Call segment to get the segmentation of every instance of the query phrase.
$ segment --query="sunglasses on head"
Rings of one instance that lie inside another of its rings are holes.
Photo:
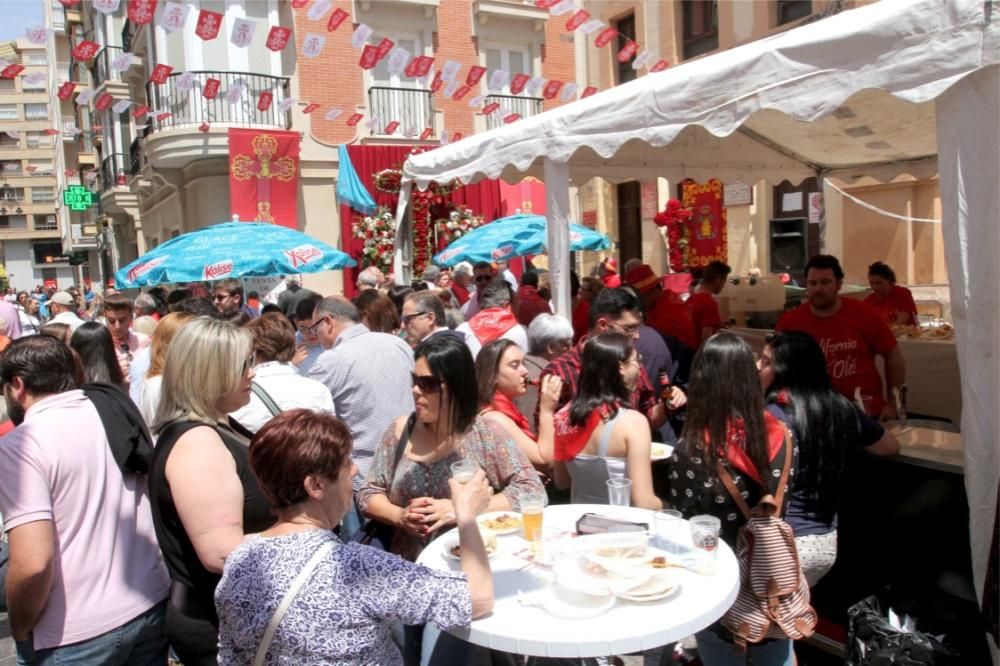
[[[411,372],[412,385],[425,394],[439,393],[443,384],[443,380],[433,375],[421,375]]]

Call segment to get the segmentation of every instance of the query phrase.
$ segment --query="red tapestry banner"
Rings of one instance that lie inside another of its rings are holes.
[[[230,128],[229,133],[230,199],[231,214],[237,214],[242,221],[262,221],[297,229],[297,182],[300,142],[298,132],[267,131]]]
[[[702,185],[688,179],[682,182],[682,206],[693,209],[693,216],[687,221],[688,255],[688,265],[694,267],[703,267],[716,260],[727,262],[727,214],[723,204],[723,183],[717,179],[712,179]]]

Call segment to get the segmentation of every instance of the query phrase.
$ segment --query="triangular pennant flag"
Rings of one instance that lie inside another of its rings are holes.
[[[302,110],[302,114],[310,114],[317,110],[321,105],[317,103],[308,103]]]
[[[332,108],[324,115],[324,119],[328,121],[333,121],[337,119],[343,113],[342,109],[338,108]]]
[[[379,48],[374,45],[366,44],[363,49],[362,53],[359,60],[359,65],[362,69],[367,70],[374,68],[376,66],[378,59]]]
[[[233,26],[230,37],[230,42],[238,48],[246,48],[251,44],[256,27],[256,22],[242,18],[234,18]]]
[[[161,13],[160,18],[160,24],[167,32],[173,32],[183,29],[185,24],[190,5],[180,2],[176,2],[172,0],[167,0]]]
[[[394,42],[388,38],[383,38],[377,46],[376,53],[376,60],[379,61],[385,58],[394,46]],[[365,45],[366,49],[370,45]]]
[[[368,39],[373,33],[373,29],[361,22],[355,30],[351,38],[351,45],[357,49],[361,49]]]
[[[149,81],[158,84],[165,84],[170,74],[173,70],[173,67],[165,64],[157,64],[154,68],[150,76]]]
[[[371,116],[365,123],[366,128],[372,130],[372,133],[376,133],[380,125],[380,119],[376,116]]]
[[[269,91],[262,91],[258,97],[257,109],[261,111],[265,111],[269,109],[272,103],[273,99],[273,93]]]
[[[337,30],[340,26],[349,16],[347,12],[340,8],[336,8],[331,15],[327,23],[327,31],[331,32]]]
[[[92,58],[99,52],[100,46],[95,42],[88,40],[83,40],[74,47],[72,51],[72,54],[75,60],[82,61]]]
[[[273,26],[270,30],[265,44],[268,49],[277,52],[281,51],[286,47],[291,36],[291,29],[279,26]]]
[[[517,95],[521,93],[530,78],[527,74],[519,73],[514,76],[510,85],[511,94]]]
[[[223,14],[203,9],[200,11],[196,26],[195,33],[202,39],[206,41],[214,40],[219,34],[223,19]]]
[[[120,0],[92,0],[92,5],[94,9],[103,14],[108,15],[112,14],[117,11],[120,5]]]
[[[123,113],[134,103],[130,100],[122,100],[117,102],[112,106],[112,110],[117,114]]]
[[[127,15],[130,22],[138,25],[151,23],[154,17],[158,0],[129,0],[127,11]]]
[[[156,113],[155,118],[157,122],[161,122],[173,116],[172,112],[166,111]]]
[[[321,20],[332,7],[332,3],[328,0],[316,0],[307,13],[307,15],[310,20],[317,21]]]
[[[569,19],[565,25],[565,30],[572,32],[581,26],[590,19],[591,13],[585,10],[580,9]]]
[[[320,54],[324,47],[326,41],[326,37],[318,34],[310,33],[304,37],[302,44],[302,55],[307,58],[315,58]]]

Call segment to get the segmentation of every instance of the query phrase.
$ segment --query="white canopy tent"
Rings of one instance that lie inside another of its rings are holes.
[[[465,183],[500,177],[512,183],[530,174],[544,179],[547,191],[550,264],[557,312],[568,312],[568,186],[599,177],[614,182],[658,176],[676,182],[684,178],[780,182],[834,176],[848,181],[867,176],[884,182],[904,173],[923,178],[939,173],[947,260],[963,391],[963,433],[977,592],[981,594],[1000,477],[1000,379],[997,254],[1000,219],[1000,16],[993,15],[994,3],[977,0],[886,0],[635,80],[551,111],[409,158],[403,168],[403,189],[399,201],[396,276],[408,278],[406,211],[412,186],[458,179]]]

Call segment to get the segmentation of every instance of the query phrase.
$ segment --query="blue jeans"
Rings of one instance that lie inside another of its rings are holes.
[[[126,666],[161,666],[167,662],[167,640],[164,628],[166,601],[163,601],[128,622],[99,636],[73,644],[39,650],[33,648],[32,637],[25,641],[17,641],[17,666],[56,666],[77,664],[81,665]]]
[[[748,663],[746,658],[751,657],[753,666],[794,666],[794,657],[791,640],[776,640],[760,645],[749,645],[744,655],[737,653],[733,644],[725,641],[708,628],[695,634],[700,658],[705,666],[743,666]]]

